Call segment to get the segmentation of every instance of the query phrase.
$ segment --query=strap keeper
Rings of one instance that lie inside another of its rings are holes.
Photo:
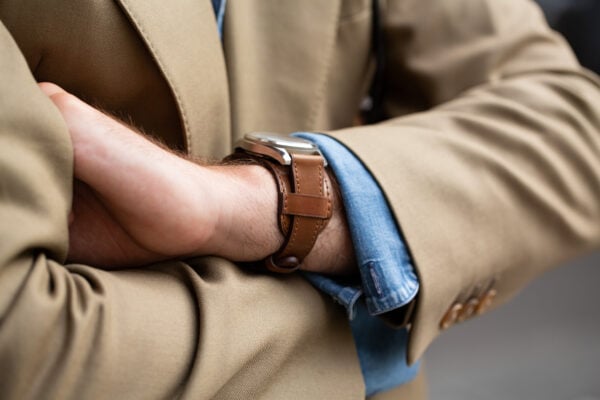
[[[292,193],[284,195],[284,206],[282,212],[287,215],[299,216],[312,218],[327,219],[331,217],[331,208],[329,205],[330,201],[327,197]]]

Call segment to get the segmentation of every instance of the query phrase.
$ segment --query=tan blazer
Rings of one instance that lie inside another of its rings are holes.
[[[497,291],[494,304],[501,304],[542,271],[600,245],[600,83],[596,77],[581,69],[562,39],[548,29],[538,9],[531,2],[512,0],[390,0],[383,2],[387,68],[385,110],[391,119],[375,126],[350,127],[368,87],[373,66],[370,54],[371,13],[370,0],[229,0],[223,43],[218,38],[213,10],[208,0],[98,0],[94,1],[0,0],[0,201],[0,398],[80,398],[364,399],[364,388],[354,347],[343,310],[298,277],[283,278],[248,274],[222,259],[208,257],[129,270],[104,270],[82,265],[65,265],[72,180],[72,157],[68,133],[59,114],[37,88],[34,81],[53,81],[89,102],[125,118],[171,145],[198,157],[216,159],[228,153],[234,140],[248,130],[281,131],[313,130],[327,132],[348,146],[367,166],[382,187],[407,240],[420,277],[421,289],[410,335],[409,362],[417,360],[440,331],[440,322],[471,316],[456,307]],[[403,392],[399,398],[415,398],[423,394]]]

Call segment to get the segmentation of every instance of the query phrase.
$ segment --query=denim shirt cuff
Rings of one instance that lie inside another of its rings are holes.
[[[313,285],[332,296],[336,302],[344,304],[351,320],[356,313],[355,309],[357,301],[363,297],[370,315],[378,315],[405,306],[415,298],[419,289],[419,282],[407,247],[383,193],[377,182],[358,158],[342,144],[332,138],[322,134],[308,133],[302,132],[293,135],[310,140],[318,145],[328,162],[338,181],[361,278],[361,283],[355,286],[345,284],[344,280],[316,274],[305,275]]]

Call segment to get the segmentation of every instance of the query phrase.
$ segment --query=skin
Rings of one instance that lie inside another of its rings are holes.
[[[74,149],[74,196],[70,222],[70,242],[69,261],[86,263],[107,268],[144,265],[167,259],[209,255],[219,256],[234,261],[258,261],[275,252],[282,244],[283,238],[277,225],[277,189],[273,177],[264,167],[254,165],[220,166],[200,165],[175,154],[149,140],[129,127],[95,109],[56,85],[42,82],[39,87],[50,98],[61,113],[69,129]],[[302,268],[310,271],[334,274],[353,274],[356,269],[351,241],[338,194],[335,189],[333,217],[302,264]]]

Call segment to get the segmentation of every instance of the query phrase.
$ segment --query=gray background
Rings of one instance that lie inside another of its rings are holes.
[[[519,399],[562,400],[600,400],[600,252],[546,274],[525,289],[511,302],[487,314],[456,326],[443,333],[427,352],[425,359],[428,376],[431,400],[507,400]]]

